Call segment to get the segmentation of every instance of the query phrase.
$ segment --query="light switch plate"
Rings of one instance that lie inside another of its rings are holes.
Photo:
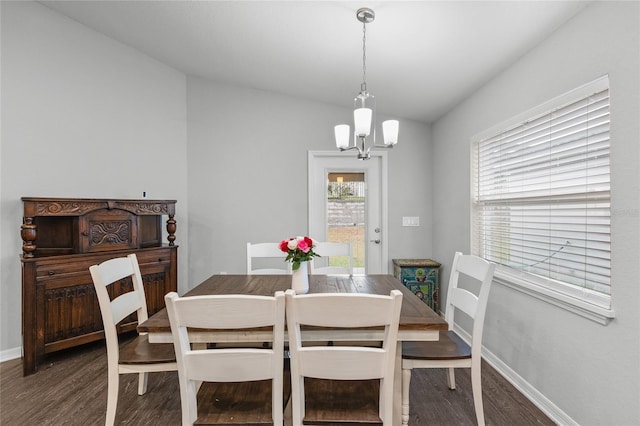
[[[419,217],[403,217],[402,220],[402,226],[405,227],[409,227],[413,226],[414,227],[419,226]]]

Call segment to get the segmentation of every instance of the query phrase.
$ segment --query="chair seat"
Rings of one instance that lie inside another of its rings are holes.
[[[194,424],[199,425],[213,424],[220,425],[248,425],[273,424],[271,400],[265,399],[264,395],[270,395],[272,391],[272,380],[262,380],[259,381],[219,383],[203,382],[198,392],[198,417]],[[285,372],[283,382],[283,411],[288,403],[291,393],[291,380],[289,372]]]
[[[119,364],[143,364],[166,363],[176,362],[175,350],[173,343],[165,344],[149,343],[148,335],[140,335],[120,347],[120,353]]]
[[[450,360],[471,358],[471,347],[465,342],[453,331],[440,331],[439,340],[431,342],[403,342],[402,351],[402,357],[405,359],[430,360]]]
[[[332,380],[305,378],[305,416],[302,424],[315,424],[324,425],[333,424],[372,425],[382,424],[379,414],[379,380],[362,380],[358,381]]]

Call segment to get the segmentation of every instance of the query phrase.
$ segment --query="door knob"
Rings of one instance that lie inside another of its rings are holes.
[[[370,242],[374,242],[376,244],[380,244],[381,240],[379,239],[373,239],[375,240],[370,240]]]

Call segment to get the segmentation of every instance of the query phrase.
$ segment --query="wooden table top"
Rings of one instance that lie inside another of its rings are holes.
[[[406,288],[394,277],[390,275],[365,275],[361,276],[337,275],[309,275],[309,293],[355,293],[388,295],[392,289],[399,289],[403,294],[399,330],[406,331],[424,331],[447,330],[447,322]],[[183,296],[208,295],[239,294],[262,295],[271,296],[277,291],[285,291],[291,287],[291,275],[214,275],[209,278],[188,292]],[[170,332],[170,328],[166,309],[162,309],[137,327],[139,332]]]

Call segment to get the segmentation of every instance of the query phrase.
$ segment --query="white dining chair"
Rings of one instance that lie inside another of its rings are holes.
[[[311,263],[311,274],[352,274],[353,270],[353,262],[352,245],[351,243],[331,242],[316,242],[314,250],[322,259],[313,259]],[[346,266],[329,266],[330,257],[339,257],[346,262]],[[325,262],[327,266],[318,266],[316,265],[321,262]]]
[[[265,424],[282,425],[285,405],[290,394],[290,376],[285,376],[284,356],[285,295],[279,290],[274,296],[242,295],[211,295],[180,297],[174,292],[167,294],[165,299],[178,365],[183,425],[202,424]],[[202,340],[193,341],[192,331],[214,329],[218,332],[257,329],[268,328],[272,344],[268,347],[242,347],[242,338],[237,342],[239,347],[228,347],[220,348],[215,345],[202,346]]]
[[[398,328],[403,293],[393,289],[389,295],[322,293],[297,295],[291,290],[286,291],[286,314],[291,358],[292,402],[292,425],[313,424],[318,421],[329,422],[343,421],[392,424],[393,410],[393,389]],[[345,328],[380,327],[381,333],[379,344],[371,341],[369,346],[353,345],[347,342],[338,343],[338,336],[344,336]],[[331,346],[318,342],[302,341],[302,327],[334,328],[336,344]]]
[[[272,275],[291,274],[292,272],[290,262],[285,262],[286,255],[288,254],[280,250],[279,243],[247,243],[246,255],[247,267],[247,275]],[[258,260],[260,259],[273,262],[274,258],[277,262],[282,262],[282,268],[262,267],[267,265],[262,265],[258,268],[255,268],[254,263],[254,259]]]
[[[410,406],[409,395],[411,375],[412,370],[418,368],[448,368],[447,380],[449,389],[455,389],[455,368],[470,368],[475,412],[478,425],[485,425],[481,384],[481,350],[484,319],[495,267],[494,264],[476,256],[455,252],[447,293],[445,317],[450,330],[440,332],[438,341],[428,342],[402,342],[402,425],[408,424]],[[457,308],[467,314],[473,321],[471,345],[467,344],[454,330],[454,314]],[[479,284],[479,290],[475,293],[459,286],[464,276]]]
[[[150,344],[147,335],[142,334],[120,346],[116,325],[133,313],[137,314],[138,323],[148,320],[148,314],[143,283],[136,255],[132,253],[126,257],[114,258],[93,266],[89,268],[101,312],[106,340],[108,368],[107,410],[105,424],[109,426],[114,424],[117,407],[119,388],[119,374],[135,373],[139,374],[138,394],[143,395],[147,389],[148,372],[174,371],[178,370],[173,345],[169,344]],[[111,300],[109,295],[108,286],[125,283],[130,280],[133,289]]]

